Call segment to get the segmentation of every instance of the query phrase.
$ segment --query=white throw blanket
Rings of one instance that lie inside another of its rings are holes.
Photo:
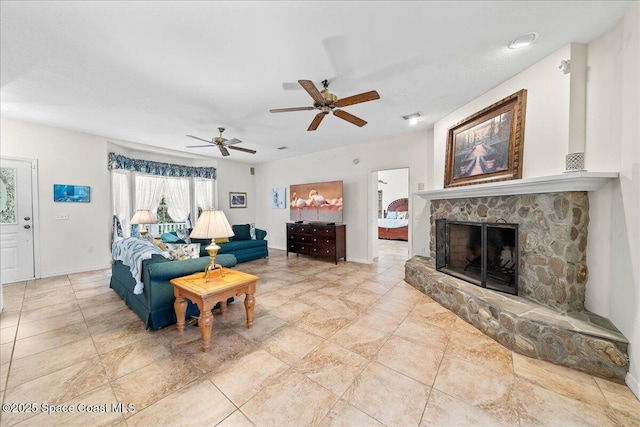
[[[141,281],[142,265],[143,260],[151,258],[155,254],[159,254],[167,258],[171,257],[168,253],[163,251],[147,240],[133,237],[129,237],[114,242],[112,246],[112,257],[114,261],[122,261],[124,265],[129,267],[132,275],[136,282],[134,289],[134,294],[142,294],[144,285]]]

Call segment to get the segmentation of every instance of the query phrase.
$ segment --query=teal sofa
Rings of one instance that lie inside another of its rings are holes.
[[[234,255],[238,263],[246,262],[252,260],[268,257],[268,242],[266,239],[267,232],[261,229],[255,228],[255,239],[251,239],[249,231],[250,229],[249,224],[232,225],[235,235],[229,238],[229,243],[219,243],[220,249],[218,255],[229,254]],[[179,238],[176,232],[165,233],[161,236],[161,240],[166,243],[185,243],[185,241]],[[203,239],[191,238],[191,243],[200,243],[200,257],[208,257],[205,247],[210,244],[210,239]]]
[[[135,281],[128,266],[124,265],[121,261],[115,261],[112,265],[112,273],[110,286],[124,301],[145,323],[147,329],[158,329],[176,322],[174,307],[175,298],[171,279],[203,271],[209,263],[209,256],[205,253],[205,257],[176,261],[165,258],[161,255],[153,255],[150,259],[142,260],[142,269],[141,280],[144,285],[142,294],[134,294]],[[224,267],[232,268],[236,265],[236,257],[229,254],[216,256],[216,262]],[[199,311],[196,305],[188,301],[186,317],[199,315]],[[233,302],[232,298],[227,302]]]

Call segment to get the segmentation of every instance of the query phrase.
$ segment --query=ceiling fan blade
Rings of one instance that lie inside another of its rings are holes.
[[[254,154],[257,152],[254,150],[241,147],[232,146],[228,146],[229,149],[232,149],[249,153]]]
[[[221,144],[219,145],[218,146],[223,156],[229,156],[230,154],[224,145]]]
[[[321,112],[316,115],[310,125],[307,131],[314,131],[316,130],[326,114]]]
[[[361,127],[367,124],[367,122],[362,119],[347,112],[343,110],[334,110],[334,115],[357,126]]]
[[[306,111],[316,109],[313,107],[294,107],[292,108],[271,109],[270,112],[272,113],[286,112],[297,111]]]
[[[190,146],[186,146],[186,148],[190,148],[207,147],[215,147],[215,145],[214,144],[211,144],[207,145],[200,145]]]
[[[188,137],[202,141],[210,143],[212,143],[212,141],[201,138],[191,135],[185,135]]]
[[[355,95],[340,99],[336,102],[336,106],[343,107],[356,104],[374,100],[380,99],[379,94],[375,91],[371,91]]]
[[[230,145],[235,144],[243,142],[242,141],[236,138],[232,138],[232,139],[225,141],[225,145],[229,146]]]
[[[324,98],[320,92],[318,90],[312,81],[308,80],[298,80],[298,82],[317,103],[323,103],[325,102]]]

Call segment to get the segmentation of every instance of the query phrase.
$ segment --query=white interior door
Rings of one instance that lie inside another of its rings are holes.
[[[0,159],[0,283],[7,283],[35,278],[34,251],[32,180],[32,163],[28,161],[9,159]]]

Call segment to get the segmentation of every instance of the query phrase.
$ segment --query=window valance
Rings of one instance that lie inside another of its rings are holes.
[[[108,170],[122,169],[156,175],[172,177],[195,177],[211,179],[216,179],[216,167],[196,167],[158,162],[130,158],[110,152],[108,158]]]

